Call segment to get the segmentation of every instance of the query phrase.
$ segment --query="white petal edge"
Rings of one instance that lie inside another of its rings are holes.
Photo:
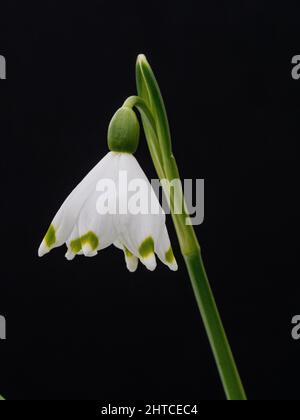
[[[98,180],[105,176],[107,177],[110,172],[111,161],[117,157],[114,153],[110,152],[97,164],[69,195],[60,208],[50,225],[53,226],[55,233],[55,242],[49,247],[44,238],[38,250],[38,255],[42,257],[53,249],[60,246],[67,241],[73,230],[78,218],[83,205],[91,193],[95,190]]]

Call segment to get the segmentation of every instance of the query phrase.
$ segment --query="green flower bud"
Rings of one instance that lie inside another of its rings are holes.
[[[116,113],[112,119],[109,126],[108,133],[108,146],[111,151],[115,152],[128,153],[132,154],[135,153],[138,147],[140,134],[140,127],[139,122],[135,113],[131,108],[125,107],[121,107]]]

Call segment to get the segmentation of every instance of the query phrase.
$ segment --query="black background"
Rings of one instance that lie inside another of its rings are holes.
[[[11,399],[115,399],[178,400],[183,399],[216,400],[224,397],[186,271],[173,233],[173,241],[180,268],[175,274],[160,265],[154,275],[142,268],[134,275],[127,273],[121,252],[110,248],[94,259],[77,258],[72,264],[64,260],[64,249],[59,249],[42,259],[37,258],[38,246],[54,214],[66,196],[107,151],[106,132],[110,118],[126,97],[135,94],[134,65],[138,53],[146,53],[159,80],[166,102],[173,134],[174,150],[184,178],[204,178],[206,183],[205,223],[197,228],[210,280],[250,399],[283,400],[299,399],[299,344],[291,339],[291,318],[300,313],[297,222],[298,170],[299,103],[300,83],[291,78],[291,58],[300,52],[299,2],[279,2],[258,0],[129,2],[113,1],[62,2],[53,0],[34,3],[10,0],[9,4],[1,4],[0,29],[0,53],[7,58],[7,81],[0,80],[1,196],[1,247],[0,314],[7,317],[8,338],[0,343],[0,393]],[[155,176],[146,146],[143,140],[137,156],[150,178]]]

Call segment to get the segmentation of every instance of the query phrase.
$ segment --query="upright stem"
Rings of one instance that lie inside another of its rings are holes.
[[[186,256],[185,260],[198,306],[203,320],[221,379],[228,400],[246,400],[246,396],[232,353],[216,304],[206,273],[200,251],[192,255]]]
[[[190,222],[189,217],[185,211],[181,214],[175,214],[171,201],[171,211],[182,253],[186,263],[195,296],[205,327],[212,350],[226,395],[229,400],[246,400],[246,396],[230,346],[217,307],[206,273],[201,255],[200,246],[193,227]],[[139,56],[136,68],[136,75],[138,94],[143,100],[140,104],[143,109],[142,118],[146,136],[152,156],[159,156],[159,166],[158,175],[162,180],[162,173],[170,183],[175,179],[180,179],[176,161],[173,155],[170,131],[165,106],[157,81],[149,64],[144,56]],[[137,106],[138,99],[130,98],[128,102],[133,106]],[[180,196],[183,201],[183,209],[186,208],[184,198],[180,191]],[[157,163],[154,158],[154,164],[157,169]]]

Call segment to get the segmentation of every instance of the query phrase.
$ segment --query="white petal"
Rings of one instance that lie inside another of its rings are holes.
[[[97,201],[99,193],[95,192],[86,202],[80,214],[78,223],[80,236],[82,244],[82,249],[85,256],[92,256],[96,255],[98,250],[104,249],[111,245],[116,239],[118,235],[114,225],[114,221],[115,215],[107,214],[99,214],[97,210]],[[92,243],[90,240],[83,240],[88,238],[92,239]]]
[[[169,237],[168,232],[166,227],[164,227],[163,231],[162,231],[159,239],[156,243],[155,246],[155,250],[157,254],[161,261],[169,267],[172,271],[176,271],[178,270],[178,266],[176,260],[174,256]]]
[[[125,259],[127,268],[129,272],[133,273],[137,271],[139,261],[138,258],[133,255],[132,255],[129,257],[128,257],[125,252]]]
[[[81,250],[81,242],[77,240],[79,236],[79,234],[78,225],[76,224],[73,229],[72,233],[70,237],[66,243],[68,248],[67,252],[65,255],[65,256],[68,261],[72,261],[75,257],[77,255],[78,255]]]
[[[71,261],[75,258],[76,254],[75,254],[70,250],[68,248],[67,254],[66,252],[65,256],[68,261]]]
[[[140,258],[141,262],[151,271],[155,270],[156,266],[155,249],[155,244],[158,240],[161,232],[165,224],[165,215],[160,206],[157,198],[146,176],[139,165],[136,159],[131,155],[127,154],[123,154],[120,158],[119,163],[119,171],[126,172],[128,179],[128,183],[136,179],[143,181],[147,187],[148,205],[147,214],[133,214],[129,213],[119,215],[119,232],[121,240],[132,254]],[[159,212],[152,215],[150,203],[154,203]],[[129,203],[135,192],[128,192],[128,199]],[[118,198],[122,201],[122,196]]]
[[[154,253],[153,253],[144,258],[140,257],[140,261],[144,264],[149,271],[155,271],[156,267],[157,267],[157,263],[156,258]]]
[[[124,246],[122,244],[119,240],[117,240],[114,242],[114,246],[118,249],[123,251],[124,250]]]
[[[138,267],[138,258],[134,255],[118,240],[114,242],[114,244],[116,247],[124,252],[125,259],[127,267],[128,270],[132,273],[136,271]]]
[[[73,230],[81,210],[85,202],[90,195],[95,190],[98,180],[107,175],[112,161],[115,157],[115,153],[108,153],[89,173],[77,187],[72,192],[65,201],[54,218],[48,231],[39,249],[39,256],[42,256],[54,248],[62,245],[70,236]]]
[[[116,240],[117,236],[116,230],[114,226],[114,221],[115,215],[107,214],[103,212],[99,212],[97,205],[99,197],[104,193],[97,190],[97,183],[94,191],[85,202],[82,208],[76,225],[67,243],[69,250],[66,256],[67,258],[72,256],[72,254],[82,253],[87,257],[92,257],[96,256],[98,251],[111,245]],[[105,179],[115,182],[115,178],[117,171],[118,159],[114,159],[111,163]],[[116,201],[116,194],[112,194],[111,200]]]

